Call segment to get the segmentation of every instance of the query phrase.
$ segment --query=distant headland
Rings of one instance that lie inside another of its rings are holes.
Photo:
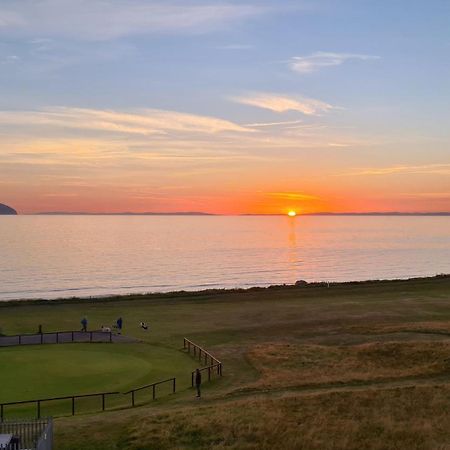
[[[14,209],[4,204],[0,203],[0,215],[17,215],[17,211]]]
[[[71,212],[56,211],[52,212],[45,212],[35,213],[38,215],[115,215],[138,216],[156,215],[175,216],[210,216],[215,214],[211,214],[203,212],[192,212],[188,211],[184,212],[183,211],[177,212]]]
[[[285,216],[285,213],[265,214],[252,213],[242,214],[218,214],[202,212],[192,211],[166,212],[96,212],[74,211],[48,211],[46,212],[41,212],[33,213],[33,215],[84,215],[88,216],[92,215],[97,216],[221,216],[225,215],[238,216],[264,216],[268,217],[275,216]],[[450,212],[445,211],[431,212],[397,212],[327,212],[305,213],[299,213],[296,215],[300,217],[305,216],[450,216]]]

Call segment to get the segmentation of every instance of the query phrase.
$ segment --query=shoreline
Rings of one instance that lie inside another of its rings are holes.
[[[331,282],[320,281],[314,282],[307,282],[303,280],[298,280],[296,284],[290,284],[272,285],[265,287],[256,286],[245,288],[218,288],[188,291],[184,290],[164,292],[154,292],[122,294],[117,295],[109,294],[98,296],[76,297],[63,297],[52,299],[45,298],[25,299],[17,299],[0,301],[0,307],[44,305],[56,304],[105,303],[126,301],[153,300],[161,300],[165,301],[179,299],[187,297],[194,298],[200,298],[215,295],[224,295],[253,293],[259,291],[263,292],[281,290],[300,290],[305,291],[335,288],[360,287],[370,287],[384,285],[415,283],[416,282],[429,282],[437,280],[443,280],[450,281],[450,274],[443,273],[432,276],[388,279],[371,279],[359,281]]]

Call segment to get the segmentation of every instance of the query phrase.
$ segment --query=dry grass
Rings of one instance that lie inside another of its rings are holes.
[[[446,335],[450,336],[450,321],[443,321],[427,322],[419,321],[421,322],[416,322],[397,324],[372,324],[367,326],[359,325],[347,327],[341,331],[362,334],[381,334],[404,333],[415,333],[429,335],[446,336]]]
[[[345,383],[353,381],[363,381],[443,374],[450,374],[450,342],[377,342],[351,346],[335,346],[307,345],[288,343],[273,343],[259,344],[252,347],[248,354],[248,358],[261,374],[261,378],[250,386],[257,388],[274,388],[326,383]]]
[[[256,449],[263,450],[281,449],[336,449],[359,450],[363,449],[386,450],[390,449],[403,450],[439,450],[450,449],[450,386],[429,387],[337,393],[305,396],[297,395],[285,398],[235,401],[207,406],[200,406],[181,411],[146,418],[128,428],[128,437],[122,446],[132,450],[173,449]]]

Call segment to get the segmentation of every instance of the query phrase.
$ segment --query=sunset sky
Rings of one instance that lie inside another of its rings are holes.
[[[0,200],[23,213],[46,211],[116,212],[123,211],[199,211],[228,214],[336,211],[450,211],[450,2],[446,0],[316,0],[312,1],[200,0],[0,0]]]

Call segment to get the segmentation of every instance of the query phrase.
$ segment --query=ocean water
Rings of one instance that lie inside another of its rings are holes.
[[[316,216],[298,217],[224,216],[0,216],[0,300],[85,296],[237,287],[266,286],[273,284],[294,283],[298,280],[317,281],[339,281],[404,278],[450,273],[450,217],[336,216],[332,217]]]

